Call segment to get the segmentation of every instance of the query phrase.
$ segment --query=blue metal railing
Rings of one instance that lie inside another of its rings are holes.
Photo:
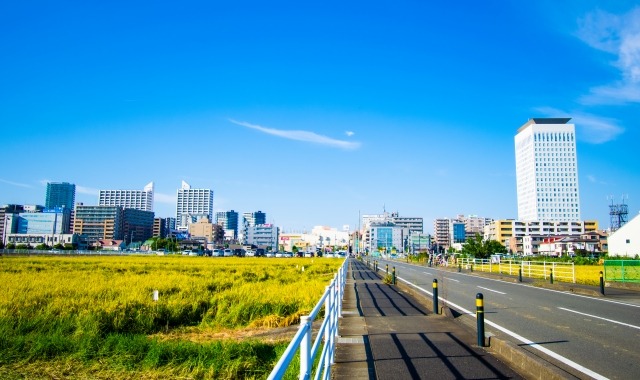
[[[342,302],[346,280],[348,258],[343,263],[320,299],[312,311],[308,316],[302,316],[299,329],[274,368],[268,378],[269,380],[282,379],[296,353],[300,351],[300,369],[299,380],[309,380],[312,375],[312,365],[318,353],[321,343],[324,342],[313,380],[329,379],[331,375],[331,367],[334,363],[335,344],[338,333],[338,319],[341,315],[342,309]],[[324,305],[324,318],[312,346],[312,325]]]

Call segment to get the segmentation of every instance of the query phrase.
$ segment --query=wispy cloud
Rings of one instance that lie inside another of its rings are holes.
[[[83,194],[99,196],[99,191],[100,190],[87,187],[76,185],[76,192],[79,193]]]
[[[351,131],[345,131],[345,134],[349,137],[351,137],[355,135],[355,132]]]
[[[579,21],[578,37],[593,48],[615,55],[617,59],[612,64],[621,71],[621,78],[616,82],[592,88],[589,94],[582,97],[581,102],[585,104],[611,104],[640,103],[640,5],[625,14],[617,15],[598,10],[588,14]]]
[[[253,129],[271,135],[293,140],[307,142],[334,147],[345,149],[356,149],[360,147],[360,142],[352,142],[340,140],[317,134],[313,132],[300,130],[284,130],[269,128],[244,122],[237,121],[232,119],[228,119],[231,123]]]
[[[586,113],[580,112],[569,113],[564,111],[549,107],[541,107],[536,109],[538,111],[549,117],[571,117],[576,126],[577,132],[577,137],[581,140],[594,144],[599,144],[614,140],[624,132],[624,128],[620,126],[618,120],[594,115]]]
[[[0,179],[0,182],[3,183],[18,187],[31,188],[33,188],[33,186],[26,184],[10,181],[8,180]]]
[[[592,175],[587,175],[587,178],[589,182],[596,184],[607,185],[607,183],[598,179],[596,176]]]
[[[177,200],[177,195],[175,194],[172,195],[154,192],[154,202],[162,203],[167,204],[171,204],[175,205],[175,204]]]

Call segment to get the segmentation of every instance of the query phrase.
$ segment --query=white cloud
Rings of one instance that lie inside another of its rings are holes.
[[[584,141],[595,144],[599,144],[614,140],[624,132],[624,128],[619,125],[617,119],[602,117],[586,113],[578,112],[569,113],[564,111],[549,107],[541,107],[536,110],[548,117],[572,117],[571,123],[575,123],[577,138]]]
[[[592,88],[589,94],[581,98],[581,102],[585,104],[611,104],[640,103],[640,7],[636,7],[624,15],[616,15],[601,11],[596,11],[588,14],[579,21],[578,37],[594,48],[614,55],[618,58],[612,63],[621,71],[621,79],[615,82]]]
[[[177,201],[177,195],[175,194],[172,195],[154,192],[154,202],[169,204],[171,204],[175,205]]]
[[[349,137],[351,137],[355,135],[355,132],[351,131],[345,131],[345,134]]]
[[[33,188],[33,186],[26,184],[10,181],[8,180],[0,179],[0,182],[14,186],[19,187],[29,188]]]
[[[308,142],[345,149],[355,149],[359,148],[360,144],[359,142],[352,142],[330,138],[330,137],[320,135],[310,131],[294,130],[282,130],[263,127],[258,125],[254,125],[246,122],[242,122],[231,119],[228,120],[235,124],[260,131],[267,134],[293,140]]]
[[[90,195],[99,196],[99,190],[82,186],[76,185],[76,192],[78,193]]]

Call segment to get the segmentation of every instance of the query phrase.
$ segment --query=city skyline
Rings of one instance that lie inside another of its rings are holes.
[[[425,219],[425,232],[433,219],[464,214],[503,219],[517,219],[514,137],[522,124],[535,117],[567,117],[575,127],[581,220],[597,220],[602,228],[609,227],[608,205],[625,197],[632,218],[640,209],[640,160],[634,152],[640,136],[637,118],[640,95],[640,6],[629,0],[606,5],[596,1],[464,3],[464,13],[455,5],[402,2],[392,7],[361,2],[312,4],[243,2],[225,4],[157,2],[152,7],[116,2],[99,8],[90,4],[39,4],[3,4],[0,47],[6,57],[0,63],[0,125],[5,163],[0,178],[0,204],[45,204],[46,182],[68,182],[76,185],[76,202],[98,205],[98,189],[137,189],[154,181],[154,210],[157,217],[174,217],[180,181],[215,192],[212,211],[267,212],[268,221],[288,230],[309,230],[316,225],[357,227],[359,214],[379,214],[385,209]]]

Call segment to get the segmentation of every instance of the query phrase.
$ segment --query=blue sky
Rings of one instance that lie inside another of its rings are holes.
[[[0,7],[0,133],[3,161],[0,172],[0,203],[44,204],[46,181],[67,181],[78,185],[77,201],[97,204],[97,189],[141,189],[150,181],[156,182],[156,215],[175,215],[175,194],[183,179],[196,188],[213,188],[215,210],[265,211],[269,220],[288,231],[309,229],[316,225],[357,226],[358,215],[393,211],[425,218],[425,231],[431,231],[433,218],[469,214],[497,218],[517,218],[513,135],[531,117],[572,117],[577,129],[579,182],[583,219],[597,219],[603,228],[609,227],[608,196],[619,202],[624,193],[632,216],[640,209],[639,145],[640,87],[640,5],[630,1],[513,1],[471,2],[369,1],[282,2],[222,1],[142,2],[3,2]]]

